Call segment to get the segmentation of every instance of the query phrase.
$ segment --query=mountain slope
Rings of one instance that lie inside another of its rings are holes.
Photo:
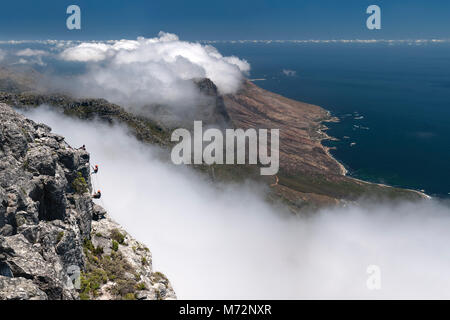
[[[365,182],[345,176],[347,169],[330,155],[329,149],[320,143],[325,139],[331,139],[324,131],[328,128],[322,123],[339,120],[332,117],[329,112],[320,107],[286,98],[258,87],[250,81],[246,81],[236,94],[224,96],[225,107],[235,127],[246,129],[251,128],[267,128],[280,129],[280,163],[279,182],[275,189],[278,194],[291,202],[295,199],[320,205],[336,203],[341,200],[355,200],[363,196],[395,198],[400,197],[415,199],[423,197],[419,192]]]

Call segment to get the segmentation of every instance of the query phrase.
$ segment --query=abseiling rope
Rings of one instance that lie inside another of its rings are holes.
[[[97,176],[96,177],[97,185],[98,185],[100,190],[102,190],[100,186],[102,185],[98,175],[98,173],[97,173],[93,175]]]
[[[98,177],[98,172],[96,173],[92,173],[91,176],[91,183],[93,187],[95,193],[99,190],[103,190],[99,187],[101,186],[100,180]],[[103,201],[103,199],[101,196],[100,199],[93,199],[95,200],[99,200],[102,207],[106,210],[106,207]]]
[[[91,183],[94,193],[97,191],[96,185],[94,180],[94,176],[91,174]]]

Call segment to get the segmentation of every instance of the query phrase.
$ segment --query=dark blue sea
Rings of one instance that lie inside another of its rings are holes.
[[[213,45],[224,55],[235,55],[248,61],[252,65],[250,78],[263,80],[254,81],[257,85],[290,98],[321,106],[342,120],[338,123],[329,124],[329,135],[339,138],[337,142],[329,141],[323,143],[337,148],[331,153],[344,164],[349,171],[349,175],[369,181],[421,190],[431,195],[449,197],[450,185],[450,43],[430,43],[421,45],[376,43],[364,44],[349,43],[345,44],[306,43],[302,44],[287,43],[255,44],[246,43],[242,44],[222,43]]]

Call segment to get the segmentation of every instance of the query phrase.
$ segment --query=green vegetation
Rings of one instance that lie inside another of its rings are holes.
[[[111,255],[105,255],[102,248],[95,248],[90,239],[84,242],[83,250],[86,257],[86,266],[85,270],[81,275],[80,299],[87,300],[98,296],[100,287],[110,281],[116,282],[110,289],[111,294],[118,299],[136,300],[135,293],[139,290],[145,290],[138,282],[139,277],[135,273],[131,266],[125,259],[121,253],[116,251],[111,251]],[[134,279],[130,279],[125,275],[130,273],[134,275]],[[114,241],[119,245],[117,241],[113,240]]]
[[[110,238],[116,241],[120,244],[124,244],[125,237],[126,236],[121,233],[120,232],[117,228],[116,228],[112,230],[110,234]]]
[[[101,256],[104,252],[102,247],[96,247],[95,249],[94,247],[93,254],[96,256]]]
[[[90,297],[89,293],[85,292],[80,292],[79,296],[80,300],[90,300]]]
[[[136,300],[136,297],[134,293],[128,293],[124,295],[123,300]]]
[[[112,240],[112,247],[111,245],[112,250],[117,251],[118,251],[119,247],[119,243],[115,240]]]
[[[353,179],[346,176],[314,174],[308,173],[303,174],[291,175],[280,170],[279,177],[279,184],[300,192],[311,193],[350,200],[356,200],[361,197],[366,196],[393,199],[411,199],[409,200],[419,199],[419,195],[408,190],[378,185]]]
[[[166,276],[162,273],[157,271],[152,274],[152,278],[153,277],[155,282],[168,282],[168,280]]]
[[[156,289],[155,291],[156,299],[159,300],[163,300],[163,298],[159,289]]]
[[[141,261],[142,265],[146,266],[147,264],[148,266],[148,262],[146,258],[144,257],[142,257]]]
[[[81,275],[81,286],[80,299],[84,300],[88,300],[92,296],[97,297],[99,292],[98,291],[101,285],[107,283],[108,279],[106,272],[100,268],[94,268],[88,272],[83,272]]]
[[[137,284],[136,289],[139,290],[147,290],[145,283],[141,282]]]
[[[23,168],[24,170],[28,170],[29,166],[29,161],[27,158],[23,163]]]
[[[81,172],[77,172],[77,178],[72,182],[72,186],[76,193],[81,194],[82,194],[88,191],[88,186],[86,181],[82,175]]]
[[[80,105],[82,106],[77,106],[72,108],[68,108],[64,110],[64,113],[69,116],[72,116],[77,117],[81,119],[87,119],[91,116],[92,112],[89,108],[90,107],[86,106]]]
[[[65,232],[61,231],[57,234],[56,243],[59,243],[62,239],[64,235],[64,233]]]
[[[94,246],[91,241],[91,240],[86,239],[84,242],[84,248],[89,250],[95,256],[101,256],[103,253],[103,248],[101,247],[94,247]]]

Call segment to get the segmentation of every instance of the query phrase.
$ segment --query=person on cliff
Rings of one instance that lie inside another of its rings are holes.
[[[91,197],[94,199],[100,199],[101,197],[101,191],[99,190]]]
[[[82,150],[86,151],[86,149],[85,145],[83,145],[79,148],[77,149]]]
[[[95,167],[93,167],[93,171],[92,174],[97,174],[98,172],[98,168],[99,170],[98,165],[95,165]]]

